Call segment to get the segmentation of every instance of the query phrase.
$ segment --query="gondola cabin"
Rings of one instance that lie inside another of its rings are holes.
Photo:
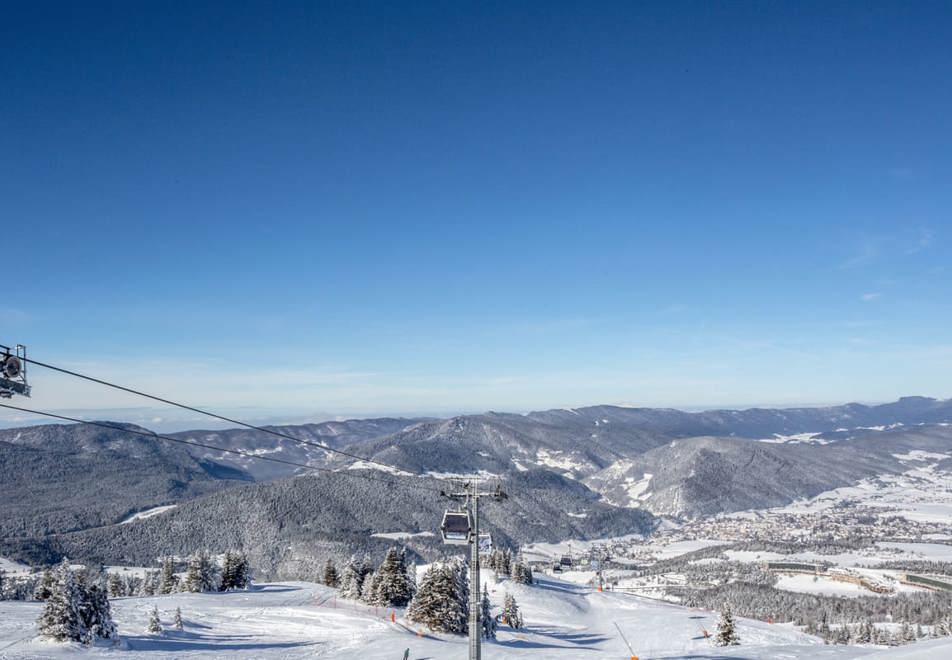
[[[468,545],[472,528],[470,515],[467,511],[446,511],[440,528],[444,543],[454,545]]]

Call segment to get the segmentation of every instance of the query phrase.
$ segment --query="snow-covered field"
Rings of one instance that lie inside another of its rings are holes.
[[[42,604],[0,601],[0,658],[294,658],[302,657],[374,660],[399,660],[407,648],[412,659],[451,660],[467,658],[467,645],[464,637],[431,634],[405,622],[399,609],[392,624],[389,611],[337,600],[336,591],[319,585],[298,582],[261,585],[252,591],[221,594],[178,594],[145,598],[121,598],[113,600],[114,616],[123,639],[121,648],[88,648],[38,640],[35,623]],[[484,644],[486,660],[527,658],[576,660],[600,658],[625,659],[630,655],[615,626],[619,627],[639,658],[679,658],[784,659],[881,657],[897,660],[908,658],[938,659],[952,657],[952,641],[933,641],[915,646],[884,650],[873,647],[824,646],[820,639],[797,632],[788,626],[745,620],[738,621],[742,645],[726,650],[712,647],[701,631],[714,631],[716,614],[662,603],[620,593],[601,592],[544,577],[539,585],[527,586],[489,581],[493,603],[500,603],[505,590],[515,595],[523,611],[526,627],[518,631],[502,628],[496,641]],[[154,605],[168,628],[176,606],[182,609],[185,632],[146,633],[148,615]]]
[[[845,501],[855,501],[882,509],[882,515],[894,515],[916,521],[946,523],[952,519],[952,474],[937,467],[940,461],[948,459],[950,455],[918,451],[914,451],[896,456],[910,467],[907,471],[898,475],[885,475],[860,481],[856,484],[827,491],[809,499],[797,501],[785,506],[766,511],[780,513],[812,513],[827,510]],[[726,514],[726,517],[740,517],[751,513]]]

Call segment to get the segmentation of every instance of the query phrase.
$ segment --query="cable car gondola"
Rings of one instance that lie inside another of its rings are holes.
[[[440,530],[445,544],[456,545],[468,545],[472,529],[472,522],[468,511],[453,511],[447,510],[444,515]]]

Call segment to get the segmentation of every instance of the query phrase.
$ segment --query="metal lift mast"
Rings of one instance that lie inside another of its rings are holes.
[[[26,372],[26,347],[17,343],[14,349],[4,345],[0,345],[0,398],[10,399],[14,394],[29,397],[31,389],[27,381]]]
[[[478,477],[474,477],[469,481],[461,482],[456,491],[442,494],[446,497],[463,503],[471,521],[471,527],[468,539],[468,543],[470,547],[470,594],[468,632],[469,642],[469,660],[481,660],[481,641],[482,637],[481,622],[481,602],[479,552],[479,499],[488,497],[497,500],[501,500],[507,497],[498,487],[492,491],[479,492]]]

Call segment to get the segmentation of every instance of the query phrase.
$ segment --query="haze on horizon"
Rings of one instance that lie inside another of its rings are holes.
[[[4,102],[0,117],[0,194],[10,282],[0,303],[0,344],[27,343],[33,357],[192,404],[248,413],[257,419],[533,410],[605,403],[686,408],[890,401],[906,395],[952,397],[952,270],[948,266],[952,168],[952,86],[951,11],[943,3],[879,4],[600,3],[396,5],[353,3],[286,5],[90,4],[52,12],[42,4],[10,6],[0,30]],[[35,397],[19,403],[43,410],[113,410],[143,407],[143,401],[36,369],[30,371]]]

